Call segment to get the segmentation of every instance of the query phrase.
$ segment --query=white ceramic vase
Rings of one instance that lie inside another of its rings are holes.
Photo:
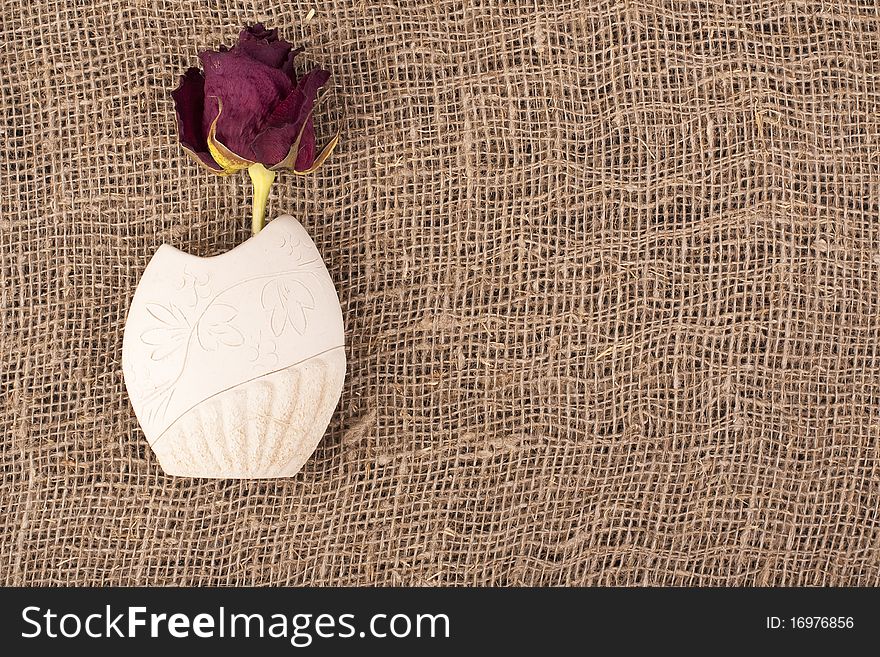
[[[189,255],[168,245],[161,246],[150,261],[135,292],[124,330],[122,361],[125,383],[139,422],[165,473],[172,475],[220,478],[271,478],[292,476],[300,470],[323,436],[341,394],[345,374],[344,331],[338,297],[319,252],[302,226],[291,216],[282,216],[270,222],[260,233],[228,252],[208,259]]]

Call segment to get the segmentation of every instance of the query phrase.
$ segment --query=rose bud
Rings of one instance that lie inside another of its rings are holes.
[[[293,70],[293,60],[302,50],[278,38],[277,29],[268,30],[260,23],[241,30],[238,43],[230,49],[222,45],[218,51],[205,51],[198,54],[205,72],[192,67],[182,76],[180,84],[172,93],[176,111],[179,137],[182,147],[205,167],[217,174],[227,175],[247,168],[254,185],[253,233],[258,233],[264,223],[266,201],[277,170],[287,170],[299,175],[311,173],[323,163],[338,143],[339,133],[317,155],[312,114],[319,91],[330,77],[329,72],[316,67],[297,80]]]

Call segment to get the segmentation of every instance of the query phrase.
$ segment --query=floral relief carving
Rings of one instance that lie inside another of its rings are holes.
[[[306,311],[315,309],[315,299],[308,287],[300,279],[293,277],[274,279],[264,285],[261,296],[261,302],[264,309],[270,313],[270,324],[272,332],[276,337],[280,337],[288,325],[292,326],[296,332],[302,335],[307,327],[307,320]]]
[[[243,334],[233,323],[239,313],[232,305],[221,303],[216,303],[206,309],[199,321],[196,330],[197,339],[201,348],[206,351],[216,351],[220,346],[233,347],[241,346],[244,342]]]
[[[167,358],[183,347],[190,329],[190,325],[185,315],[175,303],[171,302],[167,305],[152,303],[146,305],[146,311],[155,321],[155,327],[144,331],[141,335],[141,341],[145,344],[153,347],[150,357],[153,361],[159,361]]]
[[[210,294],[210,274],[205,273],[200,275],[193,274],[188,267],[184,267],[183,274],[178,284],[177,289],[182,291],[181,295],[188,308],[195,308],[201,300],[207,298]]]
[[[257,334],[247,341],[245,346],[247,350],[248,358],[254,369],[258,369],[276,366],[279,361],[277,350],[277,345],[274,339],[270,338],[264,338],[262,329]]]

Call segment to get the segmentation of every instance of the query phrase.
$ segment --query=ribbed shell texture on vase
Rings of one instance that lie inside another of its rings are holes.
[[[319,442],[336,406],[345,374],[344,349],[338,348],[300,363],[242,384],[205,400],[174,422],[152,446],[166,474],[216,478],[269,478],[293,476],[300,470]]]

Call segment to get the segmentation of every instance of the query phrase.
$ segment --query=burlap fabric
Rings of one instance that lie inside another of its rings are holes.
[[[880,14],[873,2],[664,1],[600,2],[322,2],[307,23],[308,3],[236,2],[1,0],[0,107],[2,114],[2,213],[0,231],[2,362],[0,569],[5,584],[626,585],[877,585],[880,576]],[[338,286],[346,323],[350,368],[344,394],[327,436],[305,470],[291,481],[247,482],[176,479],[163,476],[134,419],[120,372],[120,345],[127,306],[149,257],[163,241],[202,256],[223,252],[249,236],[248,177],[215,178],[197,168],[177,145],[170,90],[200,49],[232,42],[242,22],[261,18],[308,47],[308,58],[333,70],[345,111],[342,145],[326,167],[310,178],[281,177],[270,200],[270,213],[294,213],[313,235]]]

